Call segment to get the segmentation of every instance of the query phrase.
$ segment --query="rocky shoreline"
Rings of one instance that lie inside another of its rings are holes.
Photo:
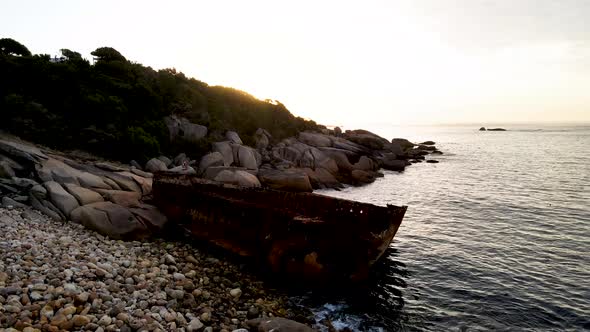
[[[144,167],[134,161],[127,165],[105,161],[83,153],[64,153],[40,147],[5,134],[0,135],[0,198],[0,227],[3,235],[0,242],[0,331],[49,331],[72,330],[99,331],[233,331],[267,331],[281,327],[305,331],[312,330],[305,325],[281,317],[292,318],[309,323],[310,317],[289,303],[286,297],[269,289],[254,277],[240,270],[235,264],[209,256],[184,243],[168,243],[161,239],[152,240],[164,231],[168,220],[151,202],[153,172],[195,173],[205,178],[225,183],[306,192],[321,188],[341,188],[345,185],[360,185],[372,182],[381,175],[380,168],[401,171],[412,163],[424,161],[426,155],[440,153],[431,141],[417,144],[401,139],[389,141],[367,131],[348,131],[343,133],[337,129],[324,132],[302,132],[297,136],[271,145],[272,137],[262,129],[257,130],[256,148],[244,145],[237,133],[228,131],[225,140],[212,144],[212,151],[198,161],[181,154],[173,158],[162,156],[149,160]],[[190,140],[203,133],[202,127],[191,133],[192,124],[178,120],[170,128],[171,139]]]

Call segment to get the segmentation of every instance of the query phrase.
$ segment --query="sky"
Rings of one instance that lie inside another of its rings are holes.
[[[224,85],[244,90],[261,99],[275,99],[286,105],[292,113],[327,125],[360,126],[373,123],[399,125],[412,124],[468,123],[481,124],[523,122],[590,122],[590,0],[496,0],[280,1],[241,0],[237,1],[145,1],[122,0],[82,1],[23,1],[3,1],[0,16],[0,38],[9,37],[21,42],[34,53],[58,54],[61,48],[76,50],[91,59],[90,52],[101,46],[114,47],[128,59],[157,69],[174,68],[211,85]]]

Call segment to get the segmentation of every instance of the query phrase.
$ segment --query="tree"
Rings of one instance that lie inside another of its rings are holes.
[[[119,52],[113,48],[109,47],[101,47],[94,50],[96,51],[91,52],[91,55],[96,56],[95,60],[98,61],[126,61],[126,58]]]
[[[31,52],[22,44],[10,38],[2,38],[0,41],[0,53],[4,55],[14,55],[27,56],[31,56]]]
[[[72,51],[68,49],[62,49],[60,50],[63,56],[69,60],[81,60],[82,58],[81,54],[78,52]]]

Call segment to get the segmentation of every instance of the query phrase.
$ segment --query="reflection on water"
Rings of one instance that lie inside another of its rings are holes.
[[[360,290],[347,289],[331,295],[307,297],[302,301],[316,309],[318,319],[330,319],[336,328],[366,331],[415,330],[419,331],[460,330],[590,330],[590,194],[590,127],[511,128],[506,132],[477,132],[477,128],[447,127],[430,127],[421,131],[415,128],[414,136],[399,133],[390,136],[404,136],[416,141],[432,139],[445,154],[437,157],[439,164],[420,164],[411,166],[402,174],[387,172],[385,177],[368,186],[337,191],[322,191],[323,194],[381,205],[389,204],[410,206],[391,247],[377,266],[367,288]]]

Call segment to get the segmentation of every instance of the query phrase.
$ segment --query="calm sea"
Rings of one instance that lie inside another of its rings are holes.
[[[401,227],[385,257],[377,268],[369,289],[360,292],[344,291],[338,296],[314,296],[304,300],[305,304],[314,307],[318,319],[329,318],[337,328],[347,327],[353,330],[384,331],[408,330],[425,331],[468,331],[491,330],[536,331],[590,330],[590,126],[504,125],[508,132],[478,132],[478,126],[379,128],[374,131],[388,138],[404,137],[413,141],[434,140],[445,155],[433,157],[441,163],[412,165],[403,173],[386,172],[385,177],[368,186],[337,191],[321,191],[322,194],[381,205],[405,205],[409,207]]]

